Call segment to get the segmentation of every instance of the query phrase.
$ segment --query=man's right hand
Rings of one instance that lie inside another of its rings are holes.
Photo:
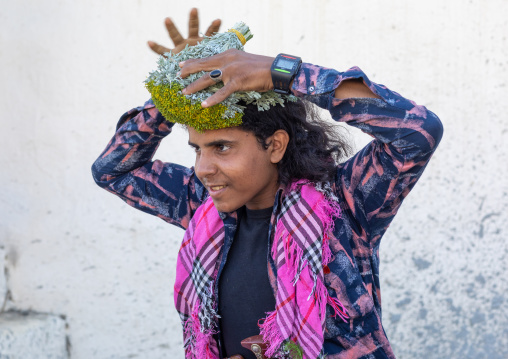
[[[148,45],[155,53],[162,55],[167,52],[171,52],[176,54],[185,48],[187,44],[191,46],[195,45],[204,38],[199,36],[199,17],[197,7],[190,10],[189,23],[189,38],[184,39],[170,18],[165,18],[165,25],[170,37],[173,42],[175,47],[172,49],[167,48],[152,41],[148,41]],[[221,23],[221,19],[216,19],[211,23],[204,36],[210,36],[219,31]]]
[[[208,72],[217,69],[222,70],[222,81],[225,85],[217,91],[211,96],[201,103],[202,107],[210,107],[221,102],[235,92],[242,91],[252,91],[265,92],[273,89],[273,85],[270,68],[275,58],[259,55],[257,55],[234,49],[229,49],[222,53],[210,57],[195,59],[189,59],[184,61],[179,64],[181,69],[180,74],[181,78],[187,78],[190,74],[202,71]],[[204,89],[215,84],[207,72],[198,79],[190,84],[181,91],[185,95],[189,95]]]

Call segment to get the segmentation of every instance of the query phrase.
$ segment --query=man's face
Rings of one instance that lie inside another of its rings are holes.
[[[204,184],[213,200],[214,204],[218,211],[225,212],[231,212],[245,205],[250,209],[263,209],[273,206],[275,195],[278,188],[277,158],[273,154],[273,141],[267,150],[263,149],[253,134],[234,127],[216,130],[210,130],[200,133],[189,127],[189,144],[196,150],[195,172],[200,181]]]

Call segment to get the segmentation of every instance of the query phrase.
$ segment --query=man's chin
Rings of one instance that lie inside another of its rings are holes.
[[[228,213],[233,212],[242,207],[242,205],[227,203],[222,202],[224,201],[214,200],[212,199],[215,207],[219,212]]]

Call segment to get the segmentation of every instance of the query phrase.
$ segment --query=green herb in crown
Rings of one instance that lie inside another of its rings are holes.
[[[145,82],[145,86],[151,94],[153,102],[165,118],[170,121],[190,126],[200,132],[208,130],[237,126],[241,124],[244,106],[240,105],[240,100],[247,104],[254,103],[260,112],[278,104],[283,105],[285,100],[296,101],[296,97],[289,95],[281,95],[271,91],[262,93],[254,91],[236,92],[219,104],[208,108],[202,108],[201,103],[225,85],[221,82],[191,95],[182,95],[181,90],[202,76],[204,72],[194,73],[183,79],[176,75],[180,70],[179,63],[188,59],[203,58],[218,54],[230,49],[244,50],[243,45],[253,37],[247,25],[240,21],[226,33],[218,33],[210,37],[205,37],[201,42],[194,46],[188,46],[178,54],[166,53],[165,57],[161,56],[158,61],[158,67],[155,71],[151,72]]]

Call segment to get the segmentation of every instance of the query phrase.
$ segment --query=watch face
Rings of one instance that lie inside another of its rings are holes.
[[[295,62],[283,58],[279,58],[275,65],[277,67],[284,69],[291,70],[294,66]]]

